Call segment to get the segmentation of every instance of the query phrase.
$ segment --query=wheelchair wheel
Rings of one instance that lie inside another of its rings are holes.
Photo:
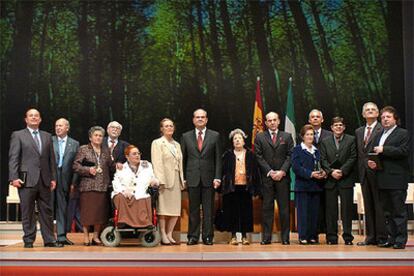
[[[114,226],[107,226],[102,232],[100,237],[102,242],[105,246],[111,247],[115,247],[119,245],[121,241],[121,236],[119,232],[114,229]]]
[[[155,229],[151,229],[153,230],[148,230],[142,233],[141,238],[141,242],[142,246],[147,247],[153,247],[157,246],[160,242],[161,238],[160,233]]]

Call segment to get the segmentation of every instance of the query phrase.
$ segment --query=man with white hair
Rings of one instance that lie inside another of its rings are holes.
[[[375,173],[376,172],[368,168],[368,154],[373,151],[375,142],[382,133],[383,132],[383,128],[377,120],[379,115],[379,110],[376,104],[372,102],[368,102],[363,105],[362,114],[367,123],[356,130],[355,133],[357,145],[359,178],[361,185],[362,192],[364,200],[364,206],[366,221],[366,231],[367,231],[365,240],[356,244],[360,246],[382,244],[386,242],[387,238],[383,209],[380,201],[378,188]]]
[[[104,147],[108,147],[110,151],[111,155],[113,161],[117,163],[124,163],[126,162],[126,158],[124,152],[125,148],[129,145],[129,143],[125,141],[118,139],[121,134],[122,130],[122,126],[119,122],[115,121],[113,121],[108,124],[107,128],[107,132],[108,136],[104,138],[103,145]]]
[[[334,134],[330,131],[322,128],[322,124],[324,121],[323,112],[317,109],[314,109],[309,112],[308,121],[312,126],[314,130],[314,145],[320,150],[321,143],[324,139],[333,135]],[[325,195],[326,194],[322,193],[320,202],[318,218],[318,233],[326,233],[326,219],[325,212],[326,208],[325,203]],[[327,180],[319,180],[324,182]]]

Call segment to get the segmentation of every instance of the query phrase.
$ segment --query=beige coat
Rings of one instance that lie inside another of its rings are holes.
[[[160,181],[160,185],[164,185],[165,189],[169,189],[174,186],[177,172],[179,175],[179,183],[181,191],[185,188],[184,184],[183,169],[183,161],[181,149],[180,144],[175,141],[173,143],[175,150],[172,150],[174,147],[169,143],[165,137],[162,137],[157,139],[152,142],[151,151],[151,156],[155,177]]]

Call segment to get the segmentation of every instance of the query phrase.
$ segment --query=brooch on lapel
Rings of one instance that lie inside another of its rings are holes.
[[[144,168],[148,168],[149,167],[148,162],[149,161],[141,161],[141,166]]]

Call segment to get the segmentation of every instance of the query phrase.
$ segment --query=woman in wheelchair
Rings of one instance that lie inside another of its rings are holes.
[[[147,227],[152,225],[152,217],[151,198],[146,189],[150,186],[159,186],[159,181],[155,178],[151,162],[141,160],[141,154],[137,146],[129,145],[124,151],[127,161],[123,165],[122,170],[117,170],[114,176],[112,197],[115,207],[118,211],[118,224],[125,224],[129,226],[138,228],[143,227]]]

